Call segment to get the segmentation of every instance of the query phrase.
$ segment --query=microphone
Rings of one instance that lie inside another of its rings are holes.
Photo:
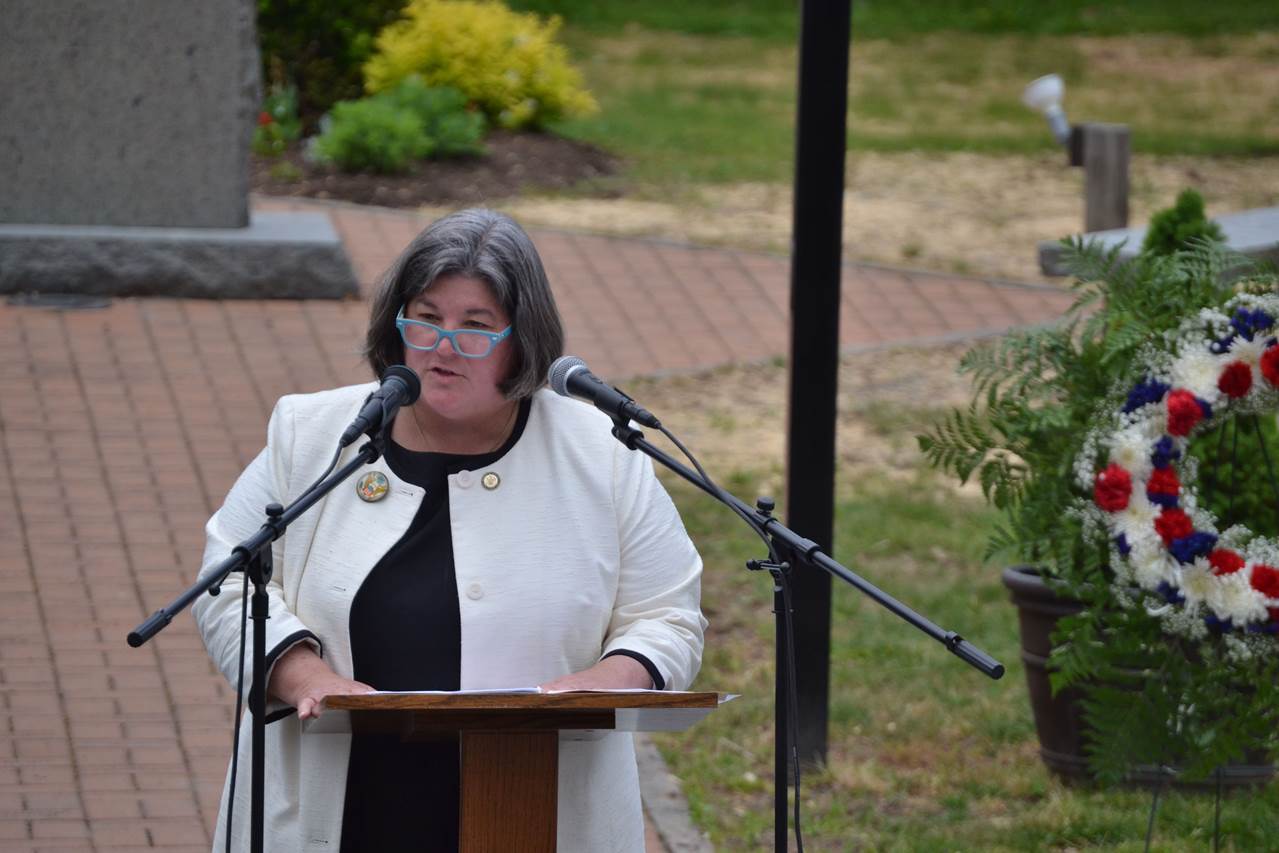
[[[582,359],[574,356],[562,356],[553,362],[548,373],[548,382],[552,390],[561,396],[582,398],[612,417],[635,421],[650,428],[661,429],[661,424],[657,418],[624,393],[608,385],[591,373]]]
[[[403,365],[391,365],[383,374],[380,387],[372,392],[366,399],[358,415],[342,434],[338,447],[345,447],[351,444],[363,433],[373,433],[391,422],[400,407],[416,402],[421,392],[420,378],[414,371]]]

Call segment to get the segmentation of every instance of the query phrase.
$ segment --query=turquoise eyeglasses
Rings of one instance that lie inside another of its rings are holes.
[[[423,351],[434,351],[443,339],[448,339],[454,351],[462,357],[475,359],[487,357],[500,342],[510,336],[512,330],[510,326],[500,332],[488,332],[480,330],[447,330],[430,323],[405,318],[402,307],[397,315],[395,323],[405,345],[413,349]]]

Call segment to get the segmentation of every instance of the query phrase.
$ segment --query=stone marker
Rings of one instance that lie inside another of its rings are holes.
[[[355,292],[355,281],[336,234],[323,215],[281,214],[249,218],[247,156],[260,98],[254,0],[202,0],[196,3],[167,0],[11,0],[4,4],[0,29],[0,292],[74,292],[224,296],[335,296]]]
[[[1228,248],[1258,261],[1279,264],[1279,206],[1246,210],[1210,218],[1220,226]],[[1138,254],[1145,239],[1146,227],[1138,227],[1098,231],[1078,235],[1106,250],[1121,246],[1120,258],[1131,258]],[[1059,241],[1044,241],[1039,244],[1039,256],[1041,271],[1048,276],[1068,275],[1069,271],[1065,265],[1065,249]]]

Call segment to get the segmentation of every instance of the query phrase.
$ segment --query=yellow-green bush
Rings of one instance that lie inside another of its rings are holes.
[[[557,16],[543,23],[536,15],[516,13],[494,0],[411,0],[403,11],[403,18],[383,29],[376,39],[376,52],[364,66],[365,86],[371,94],[391,88],[411,74],[417,74],[430,86],[451,86],[461,91],[497,125],[508,128],[537,127],[557,118],[589,113],[598,108],[593,98],[583,87],[579,73],[569,63],[566,50],[553,40],[561,24]]]

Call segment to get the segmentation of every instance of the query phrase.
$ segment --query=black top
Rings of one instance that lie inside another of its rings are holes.
[[[352,601],[350,633],[355,679],[381,690],[457,690],[460,686],[460,618],[450,528],[447,477],[460,471],[479,469],[498,460],[518,441],[527,422],[531,401],[522,401],[511,437],[497,451],[477,456],[410,451],[388,440],[384,460],[398,478],[426,489],[422,503],[407,532],[372,569]],[[456,740],[425,743],[402,743],[397,736],[355,735],[352,741],[346,788],[341,853],[457,850],[459,814],[459,760]]]
[[[447,477],[462,470],[477,470],[494,463],[512,448],[525,430],[532,400],[524,400],[510,437],[499,450],[479,456],[410,451],[388,440],[384,458],[398,478],[426,489],[421,505],[407,531],[370,572],[353,599],[349,628],[355,679],[380,690],[458,690],[460,686],[460,615],[450,528]],[[459,761],[457,740],[408,744],[391,735],[354,735],[351,742],[340,853],[394,853],[398,851],[457,850],[459,830]],[[664,688],[664,678],[645,655],[627,650],[610,652],[634,658],[646,667],[657,689]]]

